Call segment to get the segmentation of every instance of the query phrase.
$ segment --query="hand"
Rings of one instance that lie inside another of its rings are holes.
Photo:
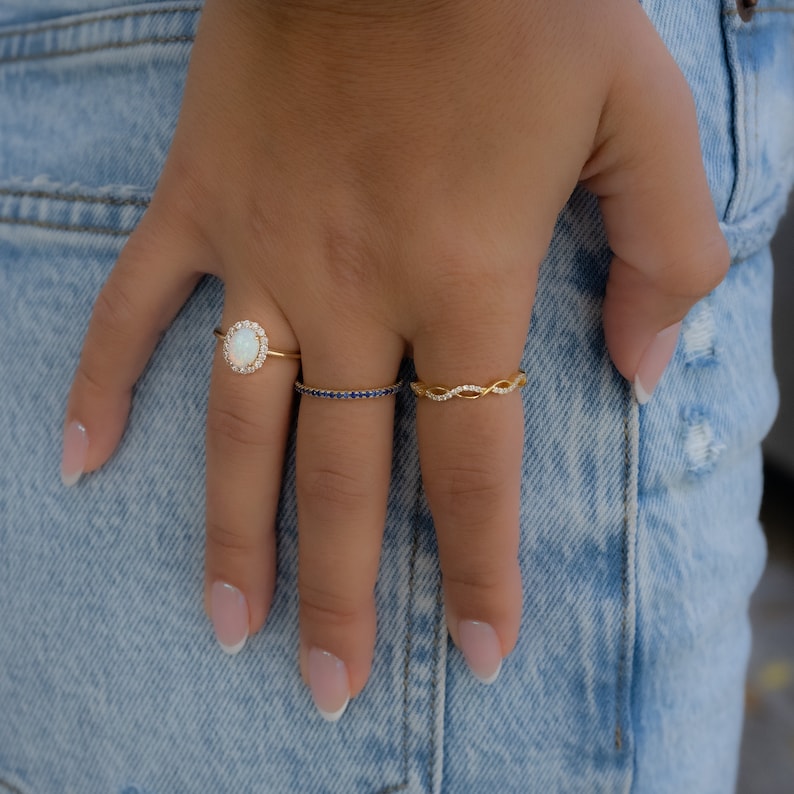
[[[723,278],[729,261],[703,173],[693,102],[685,82],[636,0],[537,4],[514,0],[207,0],[200,25],[173,145],[151,204],[97,300],[67,408],[66,474],[69,478],[104,465],[121,439],[132,390],[158,339],[204,272],[225,281],[224,329],[242,318],[261,322],[276,350],[301,350],[302,381],[330,389],[376,387],[394,382],[402,356],[413,355],[419,378],[433,384],[489,383],[517,371],[528,328],[538,273],[558,213],[579,181],[597,194],[614,256],[603,311],[607,345],[615,366],[645,396],[653,390],[675,346],[676,322]],[[299,408],[297,451],[301,668],[322,713],[335,717],[367,682],[375,639],[374,591],[390,473],[393,397],[347,402],[304,397]],[[522,408],[518,392],[471,402],[419,400],[417,420],[423,480],[436,526],[450,634],[479,678],[491,679],[516,642],[522,606],[518,551]],[[255,375],[235,375],[217,353],[212,376],[207,434],[206,606],[222,644],[236,647],[265,623],[275,583],[275,516],[297,361],[270,358]]]

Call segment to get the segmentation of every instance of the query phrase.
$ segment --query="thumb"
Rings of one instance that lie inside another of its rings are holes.
[[[638,7],[620,64],[602,117],[595,151],[582,173],[583,183],[598,196],[608,238],[613,254],[603,309],[604,332],[609,353],[618,371],[633,384],[640,404],[648,401],[674,352],[682,319],[692,306],[722,282],[729,265],[729,250],[720,230],[702,162],[694,102],[687,83],[642,10]]]

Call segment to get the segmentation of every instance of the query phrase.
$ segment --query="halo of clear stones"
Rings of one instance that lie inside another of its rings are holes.
[[[264,329],[257,322],[246,320],[235,323],[227,330],[223,343],[223,353],[225,361],[234,372],[241,374],[251,374],[260,368],[266,359],[268,351],[268,338]],[[258,350],[256,356],[252,362],[244,366],[239,366],[233,360],[231,353],[231,344],[236,333],[243,329],[253,330],[258,342]]]

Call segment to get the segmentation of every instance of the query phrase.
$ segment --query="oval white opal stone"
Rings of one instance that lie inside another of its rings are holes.
[[[256,360],[259,350],[259,340],[254,330],[247,328],[240,328],[234,332],[232,336],[228,341],[228,352],[229,358],[233,365],[240,368],[245,368],[250,366]]]

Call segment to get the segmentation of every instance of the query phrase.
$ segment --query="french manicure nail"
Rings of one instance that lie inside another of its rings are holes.
[[[211,594],[211,617],[217,640],[222,649],[228,654],[233,655],[237,654],[244,646],[248,636],[249,613],[246,598],[238,588],[218,580],[212,585]]]
[[[667,367],[675,351],[682,322],[677,322],[658,333],[645,350],[640,360],[634,380],[634,390],[638,403],[642,405],[649,401],[653,392]]]
[[[64,432],[61,468],[61,477],[63,484],[67,487],[74,486],[79,480],[84,470],[88,448],[88,437],[85,427],[77,421],[73,421],[66,428]]]
[[[350,698],[350,691],[348,675],[344,662],[332,654],[316,648],[312,648],[309,653],[308,662],[308,670],[311,693],[316,707],[324,719],[331,722],[337,721],[342,715],[346,709]]]
[[[464,657],[473,675],[484,684],[491,684],[496,680],[501,670],[502,658],[500,643],[495,631],[489,624],[478,621],[460,621],[458,628],[459,640]]]

